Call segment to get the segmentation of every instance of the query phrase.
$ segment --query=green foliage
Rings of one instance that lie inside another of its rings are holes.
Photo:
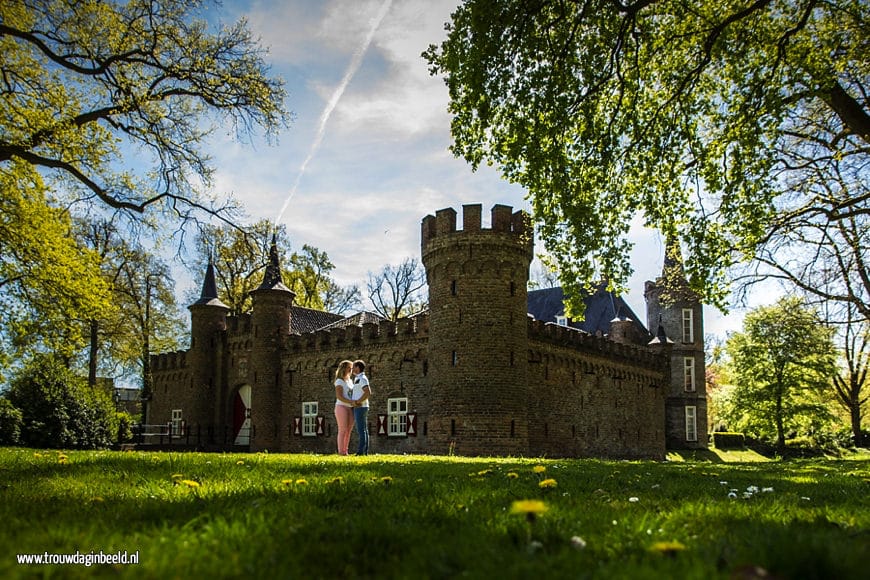
[[[131,574],[137,576],[328,578],[504,578],[737,578],[750,568],[755,575],[782,578],[862,578],[866,574],[865,531],[870,525],[870,508],[865,481],[870,475],[868,456],[850,461],[801,461],[756,463],[646,462],[409,456],[346,457],[274,454],[224,454],[81,451],[63,453],[0,449],[0,472],[5,473],[0,509],[0,575],[7,578],[53,575]],[[23,566],[15,564],[15,553],[72,553],[91,550],[139,552],[139,565],[100,568]],[[547,509],[531,519],[513,503],[530,499]],[[556,480],[556,488],[539,486],[546,479]],[[36,524],[51,514],[51,526]]]
[[[7,164],[0,163],[0,242],[4,250],[0,253],[0,352],[10,359],[20,359],[26,351],[37,349],[51,350],[63,356],[71,356],[85,344],[86,338],[79,320],[98,316],[109,310],[109,286],[100,275],[98,255],[77,243],[71,234],[73,228],[70,217],[51,200],[42,178],[37,171],[17,159]]]
[[[69,359],[87,344],[84,322],[108,316],[108,285],[101,279],[96,255],[73,242],[69,214],[126,218],[134,225],[149,224],[165,215],[181,222],[213,215],[229,220],[233,215],[233,202],[207,198],[213,170],[201,147],[215,128],[232,126],[240,138],[248,138],[257,126],[271,136],[286,124],[283,82],[269,76],[263,53],[243,21],[214,31],[201,18],[206,3],[196,0],[132,0],[128,2],[81,2],[77,0],[47,0],[43,2],[0,1],[0,230],[0,341],[0,364],[21,358],[21,350],[56,352]]]
[[[0,397],[0,445],[16,445],[20,443],[21,430],[23,419],[21,411],[14,406],[6,397]]]
[[[717,449],[738,448],[743,448],[745,445],[745,437],[743,433],[717,432],[713,432],[713,444]]]
[[[559,263],[561,281],[579,310],[583,287],[602,277],[621,288],[630,274],[627,232],[636,213],[642,211],[646,224],[683,241],[690,283],[708,302],[722,307],[727,296],[726,272],[735,262],[752,257],[772,232],[787,231],[794,218],[840,224],[867,212],[866,169],[870,122],[866,97],[870,67],[867,3],[863,0],[761,2],[687,2],[683,0],[656,0],[639,2],[577,1],[467,0],[452,14],[446,41],[425,51],[431,73],[443,75],[449,90],[453,152],[476,167],[483,163],[496,165],[505,178],[526,188],[548,253]]]
[[[115,412],[115,422],[118,426],[115,441],[118,443],[123,443],[131,441],[133,437],[132,426],[137,422],[132,415],[126,412]]]
[[[244,229],[228,226],[210,226],[203,228],[197,242],[200,261],[206,262],[210,259],[214,264],[219,299],[230,308],[230,313],[234,315],[250,312],[251,306],[250,292],[259,286],[269,261],[271,244],[274,237],[282,270],[283,283],[296,294],[294,303],[301,306],[341,313],[359,302],[359,290],[355,286],[343,290],[329,277],[335,267],[326,252],[305,244],[301,251],[293,252],[284,225],[277,226],[267,220],[261,220]]]
[[[731,336],[726,344],[728,373],[735,385],[729,396],[727,417],[729,426],[759,436],[774,436],[779,448],[784,448],[787,432],[812,433],[825,428],[830,419],[824,394],[830,387],[835,361],[831,329],[821,324],[816,313],[806,308],[800,300],[795,298],[783,298],[774,305],[757,309],[745,316],[744,331]]]
[[[263,53],[243,21],[214,31],[201,19],[206,3],[200,0],[133,0],[123,3],[50,0],[36,3],[4,2],[0,6],[0,48],[4,91],[0,106],[0,166],[4,171],[12,158],[57,177],[70,189],[84,190],[90,201],[126,212],[139,213],[153,204],[184,218],[200,211],[216,211],[196,190],[197,180],[209,187],[212,170],[200,147],[206,137],[219,126],[231,125],[242,138],[258,125],[273,134],[286,123],[283,82],[269,76]],[[132,147],[145,154],[129,155]]]
[[[58,359],[47,357],[39,357],[21,369],[11,382],[7,398],[22,414],[21,442],[27,446],[54,448],[82,448],[89,449],[106,447],[113,442],[118,432],[118,424],[111,398],[102,391],[88,387],[84,380],[59,363]]]

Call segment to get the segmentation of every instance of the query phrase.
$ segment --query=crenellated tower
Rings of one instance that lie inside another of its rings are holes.
[[[190,385],[181,391],[179,399],[174,402],[173,419],[177,420],[177,413],[186,424],[208,425],[214,422],[215,415],[214,404],[218,397],[222,367],[221,363],[224,350],[223,339],[229,308],[218,297],[213,263],[209,262],[203,284],[200,299],[188,307],[191,314],[191,339],[190,348],[186,355],[186,360],[190,375]]]
[[[250,439],[251,450],[280,450],[283,431],[280,426],[286,423],[281,416],[283,381],[281,361],[285,340],[290,335],[291,313],[295,294],[283,284],[281,273],[276,240],[273,235],[270,251],[270,260],[260,286],[251,292],[252,302],[251,330],[253,339],[250,354],[250,367],[248,375],[251,381],[250,412],[253,429]]]
[[[650,344],[669,352],[670,376],[666,401],[666,439],[668,448],[707,448],[707,411],[703,315],[702,305],[696,293],[690,289],[685,275],[678,241],[669,238],[666,245],[662,274],[655,282],[647,281],[644,294],[647,305],[648,328],[657,335]]]
[[[533,233],[528,215],[522,211],[513,212],[510,206],[496,205],[491,209],[491,228],[482,228],[482,205],[463,205],[462,230],[457,229],[457,212],[451,208],[442,209],[422,220],[422,261],[425,267],[429,289],[429,319],[428,370],[432,401],[428,432],[432,452],[445,453],[453,446],[456,452],[466,455],[519,455],[528,453],[528,350],[527,287],[530,263],[533,257]]]

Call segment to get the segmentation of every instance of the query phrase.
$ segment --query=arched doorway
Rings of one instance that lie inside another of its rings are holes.
[[[233,425],[234,445],[241,445],[245,446],[250,444],[251,418],[251,389],[250,385],[243,385],[237,392],[233,401]]]

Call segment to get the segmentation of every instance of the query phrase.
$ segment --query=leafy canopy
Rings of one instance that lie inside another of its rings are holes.
[[[212,169],[200,147],[219,122],[232,125],[241,138],[258,125],[273,134],[286,122],[283,82],[269,77],[263,54],[243,21],[213,33],[204,21],[196,17],[205,2],[194,0],[132,0],[128,2],[80,2],[76,0],[10,1],[0,3],[0,89],[0,171],[10,171],[9,162],[16,159],[62,180],[66,189],[77,191],[87,201],[134,214],[156,205],[187,218],[199,211],[218,211],[218,207],[206,204],[196,185],[209,186]]]
[[[832,340],[833,330],[822,323],[816,312],[805,307],[800,299],[787,297],[770,306],[758,308],[746,316],[743,332],[736,333],[727,340],[728,373],[735,384],[730,407],[731,428],[746,428],[761,434],[775,436],[780,446],[784,447],[786,433],[802,425],[813,425],[817,427],[829,417],[823,395],[829,392],[832,378],[835,371],[835,352]]]
[[[434,74],[442,74],[449,89],[454,152],[476,167],[485,162],[497,166],[505,178],[526,187],[547,251],[559,263],[561,281],[580,309],[581,287],[602,276],[620,288],[630,275],[627,234],[633,218],[641,211],[646,224],[682,241],[686,249],[686,269],[693,287],[709,302],[724,308],[728,267],[750,257],[778,214],[792,172],[803,168],[793,166],[795,146],[824,138],[826,147],[810,160],[824,163],[847,154],[857,156],[857,167],[866,166],[870,125],[867,85],[870,74],[870,24],[865,0],[726,0],[718,3],[683,0],[534,0],[468,0],[453,13],[446,41],[424,52]],[[867,211],[865,188],[832,201],[822,197],[818,204],[835,221],[854,210]],[[834,132],[819,134],[806,130],[809,115],[821,117]],[[817,190],[799,193],[798,207],[814,201]]]

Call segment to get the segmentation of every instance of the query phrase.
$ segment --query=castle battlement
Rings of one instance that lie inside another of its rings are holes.
[[[532,238],[532,230],[529,216],[526,212],[521,210],[514,212],[511,206],[498,204],[493,206],[491,210],[491,228],[482,228],[482,204],[468,204],[462,206],[463,213],[461,230],[457,230],[457,211],[452,208],[445,208],[437,211],[435,215],[428,215],[422,220],[421,231],[421,242],[424,254],[437,241],[459,234],[471,235],[476,234],[508,234],[515,237],[522,247],[527,247],[531,252]]]
[[[156,355],[151,355],[151,371],[166,371],[183,369],[187,367],[187,363],[186,359],[187,351],[174,351],[176,352],[164,353]]]
[[[251,313],[244,313],[238,315],[228,316],[226,320],[227,326],[227,332],[229,337],[243,336],[251,333]]]
[[[323,329],[308,333],[290,335],[287,339],[287,347],[292,352],[297,352],[315,350],[326,350],[338,347],[381,346],[387,345],[405,340],[428,337],[428,315],[424,314],[409,318],[404,318],[395,323],[386,320],[379,323],[368,323],[328,329]]]
[[[607,338],[590,334],[582,330],[529,318],[528,331],[530,340],[537,340],[596,355],[627,360],[644,365],[653,365],[662,364],[662,359],[649,349],[643,346],[616,342]]]

